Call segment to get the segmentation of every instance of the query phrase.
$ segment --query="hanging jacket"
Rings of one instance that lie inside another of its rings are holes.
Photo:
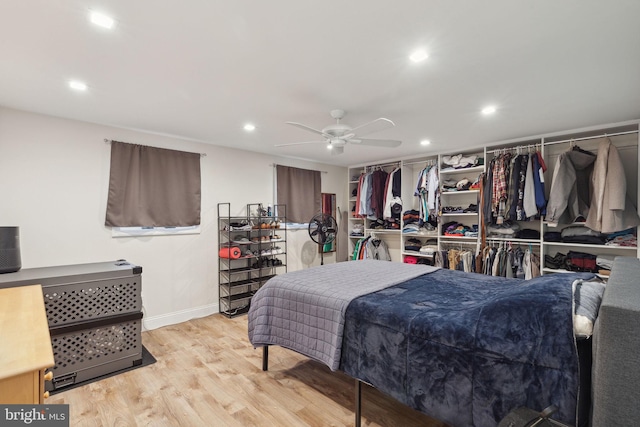
[[[524,193],[523,202],[523,206],[526,218],[534,217],[538,212],[535,196],[535,188],[534,173],[538,174],[538,170],[534,171],[533,155],[529,155],[526,168],[525,179]]]
[[[621,159],[617,149],[608,138],[602,140],[599,144],[598,152],[594,167],[592,178],[593,197],[585,226],[593,230],[604,233],[611,233],[638,226],[640,222],[636,209],[627,197],[625,173]]]
[[[558,158],[555,165],[545,220],[553,227],[560,223],[565,211],[569,216],[568,223],[574,222],[579,217],[587,218],[589,209],[590,195],[590,177],[596,157],[578,150],[570,150],[561,154]]]
[[[369,259],[388,261],[391,261],[391,257],[388,248],[386,244],[383,240],[376,238],[371,238],[366,244],[366,258]]]

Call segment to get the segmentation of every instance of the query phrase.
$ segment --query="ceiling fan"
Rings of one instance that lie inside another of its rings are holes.
[[[325,140],[318,140],[280,144],[274,145],[277,147],[306,144],[315,143],[326,143],[332,154],[341,154],[344,150],[344,146],[348,143],[363,145],[383,147],[398,147],[402,141],[385,139],[365,139],[360,137],[395,126],[391,120],[384,118],[379,118],[359,126],[351,127],[340,122],[346,114],[344,110],[337,109],[330,112],[331,116],[336,119],[336,123],[328,126],[320,130],[295,122],[286,122],[286,123],[322,136]]]

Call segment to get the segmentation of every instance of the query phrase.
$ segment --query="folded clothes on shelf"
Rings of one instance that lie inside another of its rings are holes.
[[[521,229],[517,222],[508,220],[500,224],[490,224],[487,228],[487,235],[494,237],[514,237],[516,232]]]
[[[446,166],[448,166],[452,169],[460,169],[472,167],[478,165],[483,164],[483,158],[476,155],[470,155],[456,154],[458,155],[446,156],[442,156],[442,163]],[[446,168],[442,170],[449,170]]]

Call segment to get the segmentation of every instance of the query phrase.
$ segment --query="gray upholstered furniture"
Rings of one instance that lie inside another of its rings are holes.
[[[592,423],[593,427],[607,427],[640,425],[640,259],[628,257],[616,257],[613,268],[604,295],[598,317],[595,323],[593,340]]]

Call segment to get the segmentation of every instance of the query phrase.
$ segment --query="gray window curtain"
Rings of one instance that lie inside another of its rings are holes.
[[[171,227],[200,225],[201,207],[201,179],[199,154],[112,141],[109,188],[105,225],[115,227]]]
[[[287,222],[308,223],[313,216],[321,212],[321,171],[316,171],[278,165],[276,167],[277,191],[277,203],[286,205]]]

